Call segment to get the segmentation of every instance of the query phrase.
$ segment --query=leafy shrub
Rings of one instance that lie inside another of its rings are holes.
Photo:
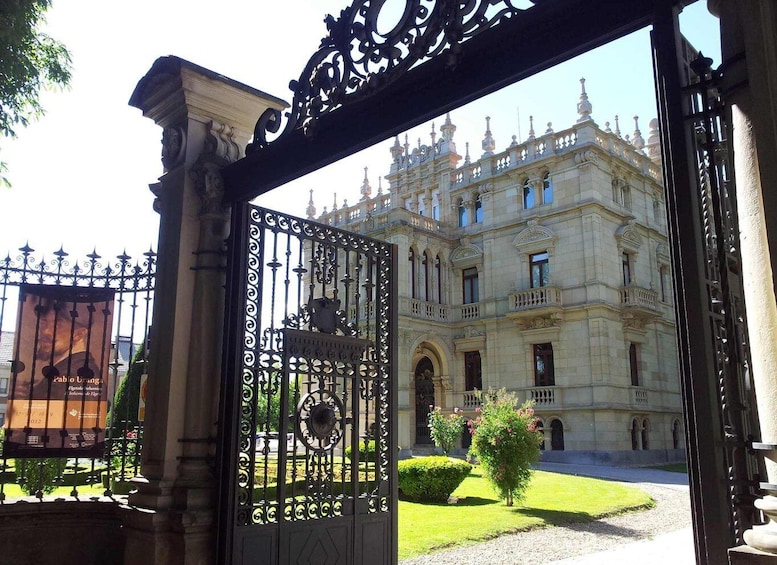
[[[428,423],[431,437],[437,447],[441,449],[444,456],[448,456],[451,451],[455,448],[456,443],[462,432],[466,420],[457,407],[452,414],[444,414],[439,406],[435,406],[430,412],[428,416]]]
[[[362,441],[359,442],[359,461],[363,463],[366,462],[375,462],[376,458],[375,452],[376,448],[374,439],[366,442]],[[350,445],[346,447],[345,455],[350,461],[352,457],[352,446]]]
[[[407,498],[424,501],[445,502],[471,471],[471,465],[464,461],[443,456],[432,456],[405,460],[398,462],[398,485],[402,495]]]
[[[537,421],[530,402],[525,403],[519,407],[516,396],[501,389],[497,391],[490,390],[483,397],[483,404],[478,417],[468,422],[472,436],[470,455],[476,457],[484,469],[486,477],[508,506],[521,499],[531,479],[531,465],[539,459],[542,436],[537,430]]]
[[[60,475],[60,469],[66,461],[55,458],[34,459],[32,458],[20,458],[15,460],[17,476],[19,478],[23,477],[23,481],[21,485],[22,490],[27,494],[36,496],[51,493],[57,486],[57,479]]]

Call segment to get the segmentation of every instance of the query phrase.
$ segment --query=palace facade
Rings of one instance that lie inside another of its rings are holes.
[[[449,114],[437,135],[433,125],[429,145],[393,142],[387,191],[381,184],[374,195],[366,173],[357,205],[334,205],[317,216],[312,193],[307,218],[397,244],[399,253],[399,441],[403,455],[426,452],[433,446],[426,422],[431,405],[450,411],[458,407],[473,417],[480,401],[478,391],[504,388],[533,403],[545,434],[543,460],[633,464],[684,460],[684,442],[669,250],[657,126],[652,120],[646,143],[635,118],[633,135],[621,135],[617,118],[613,129],[596,125],[583,81],[578,107],[579,120],[567,129],[536,134],[532,126],[527,139],[498,151],[487,117],[481,158],[471,159],[468,145],[463,158],[454,141],[455,126]],[[463,433],[461,447],[466,449],[470,435]]]

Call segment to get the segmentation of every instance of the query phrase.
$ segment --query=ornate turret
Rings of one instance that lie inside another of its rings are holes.
[[[310,197],[306,211],[307,217],[309,219],[315,219],[316,209],[313,200],[313,189],[310,189]]]
[[[581,88],[581,93],[579,101],[577,105],[577,109],[579,116],[577,122],[579,123],[591,120],[592,107],[585,89],[585,78],[580,78]]]
[[[486,127],[485,136],[482,142],[483,157],[494,155],[493,154],[495,147],[495,141],[492,135],[490,128],[490,118],[488,115],[486,118]]]
[[[360,191],[362,195],[361,200],[362,201],[368,200],[371,196],[372,190],[368,180],[368,168],[364,166],[364,176],[363,183],[361,187]]]
[[[638,123],[638,116],[634,116],[635,128],[633,133],[632,144],[634,148],[641,151],[645,147],[645,142],[641,135]]]
[[[658,119],[654,118],[649,121],[649,130],[646,148],[647,154],[654,162],[661,163],[662,159],[660,141],[659,124]]]

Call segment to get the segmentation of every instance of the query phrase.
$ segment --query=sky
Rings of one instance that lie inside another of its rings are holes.
[[[161,129],[127,103],[135,86],[159,56],[175,55],[290,102],[289,80],[296,79],[326,33],[324,15],[338,15],[348,0],[220,0],[138,0],[120,3],[101,0],[54,0],[44,30],[65,44],[73,58],[73,78],[67,91],[45,91],[41,99],[47,115],[19,133],[17,140],[0,139],[0,158],[8,164],[11,189],[0,188],[0,254],[12,253],[26,243],[47,256],[61,246],[75,258],[95,250],[106,258],[126,252],[135,258],[156,245],[158,216],[152,209],[153,197],[147,187],[161,176]],[[602,126],[619,114],[622,134],[633,134],[635,114],[646,140],[649,120],[656,116],[648,31],[644,30],[588,53],[450,113],[457,129],[454,139],[461,154],[468,141],[473,160],[480,156],[487,115],[499,151],[506,148],[515,134],[521,142],[528,136],[530,115],[537,135],[544,132],[549,121],[556,131],[570,127],[577,118],[576,106],[580,93],[580,78],[584,76],[595,122]],[[259,197],[258,204],[304,217],[311,189],[319,213],[337,197],[337,204],[358,201],[366,167],[374,195],[380,178],[389,172],[391,139]],[[703,0],[687,7],[681,17],[682,31],[696,47],[720,64],[717,20],[708,14]],[[429,143],[430,123],[409,131],[409,144]],[[387,7],[404,3],[400,0],[387,0]],[[438,132],[444,117],[435,119]]]

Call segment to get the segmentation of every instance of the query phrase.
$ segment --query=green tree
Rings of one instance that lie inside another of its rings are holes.
[[[40,496],[51,493],[57,487],[57,480],[61,473],[61,469],[66,460],[54,458],[20,458],[15,460],[16,471],[19,478],[23,478],[21,485],[23,491],[29,495]]]
[[[275,372],[271,378],[271,381],[264,383],[260,381],[257,399],[256,426],[256,432],[278,432],[281,419],[281,382],[282,376],[280,372]],[[294,392],[295,388],[292,384],[287,387],[287,413],[292,413],[294,410]],[[289,421],[289,423],[287,431],[293,431],[293,422]]]
[[[497,391],[489,390],[483,397],[483,403],[478,417],[468,422],[472,436],[470,455],[475,457],[481,464],[488,480],[508,506],[521,499],[531,480],[531,465],[537,461],[540,454],[541,434],[537,429],[537,420],[529,401],[520,406],[515,395],[502,389]]]
[[[461,435],[465,422],[465,418],[456,407],[453,413],[448,414],[444,414],[439,406],[435,406],[430,412],[428,416],[428,423],[431,437],[437,447],[441,449],[444,455],[448,456],[455,447],[457,441]]]
[[[51,0],[7,0],[0,3],[0,131],[4,137],[16,137],[18,126],[25,127],[44,113],[39,98],[40,91],[45,88],[68,86],[71,76],[71,60],[69,52],[61,43],[39,30],[45,20],[45,13],[51,4]],[[11,186],[5,175],[8,166],[0,159],[0,184]]]
[[[110,438],[124,438],[127,431],[134,431],[138,423],[138,412],[141,377],[145,370],[144,351],[142,347],[135,352],[127,373],[121,381],[114,397],[114,401],[109,413]]]

